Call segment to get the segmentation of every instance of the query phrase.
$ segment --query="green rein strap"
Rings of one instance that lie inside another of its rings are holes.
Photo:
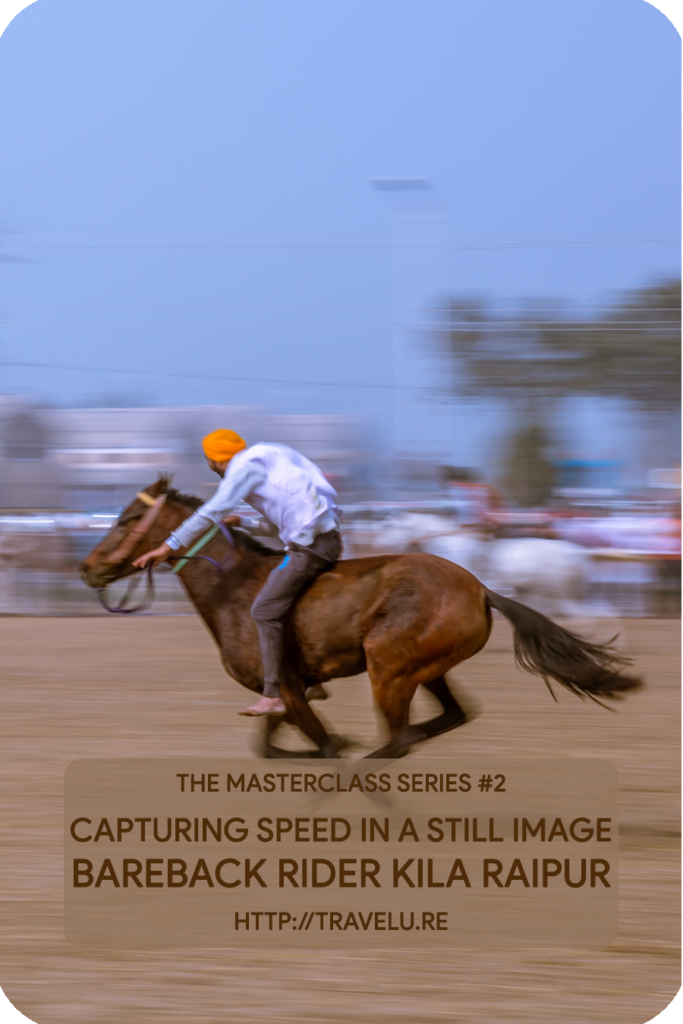
[[[179,573],[185,566],[190,558],[191,558],[207,544],[220,530],[220,524],[213,526],[210,530],[199,539],[195,543],[189,550],[185,556],[172,568],[171,572],[175,574]]]

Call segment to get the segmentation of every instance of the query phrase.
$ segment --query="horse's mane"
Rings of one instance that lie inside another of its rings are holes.
[[[237,549],[257,553],[261,555],[282,557],[284,551],[273,548],[264,543],[246,531],[238,527],[228,527],[229,530],[234,540]]]
[[[195,510],[199,508],[205,503],[205,499],[179,492],[176,488],[168,488],[162,493],[166,493],[169,499],[188,506]]]
[[[238,550],[248,551],[268,556],[281,556],[280,552],[263,543],[246,531],[238,527],[229,526],[228,529]],[[190,507],[195,511],[204,504],[205,500],[194,496],[182,493],[173,488],[167,488],[163,493],[167,494],[168,498]]]

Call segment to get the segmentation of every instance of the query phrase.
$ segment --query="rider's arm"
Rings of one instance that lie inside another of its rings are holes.
[[[215,495],[186,520],[167,538],[166,543],[173,550],[189,546],[195,538],[208,530],[211,526],[219,523],[227,513],[250,494],[266,478],[266,468],[260,461],[246,461],[232,473],[229,468],[217,489]]]

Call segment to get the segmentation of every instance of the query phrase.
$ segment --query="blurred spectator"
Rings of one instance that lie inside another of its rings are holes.
[[[472,468],[444,466],[439,471],[440,480],[445,487],[450,502],[459,525],[466,526],[475,526],[488,525],[491,519],[491,513],[503,507],[501,497],[496,489],[483,481],[479,473]]]

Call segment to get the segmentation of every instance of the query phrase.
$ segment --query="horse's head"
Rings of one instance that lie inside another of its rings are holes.
[[[192,510],[175,509],[176,502],[166,504],[169,488],[169,479],[162,475],[155,483],[138,493],[135,498],[123,511],[115,524],[103,539],[89,554],[80,565],[81,576],[87,585],[98,589],[138,571],[132,565],[133,560],[145,552],[159,545]]]

